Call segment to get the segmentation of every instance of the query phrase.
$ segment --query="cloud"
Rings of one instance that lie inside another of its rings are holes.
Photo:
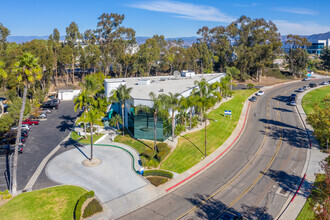
[[[249,4],[232,4],[232,6],[239,7],[246,7],[244,8],[249,7],[255,7],[259,4],[253,3]]]
[[[189,3],[185,3],[177,1],[148,1],[146,2],[135,3],[128,6],[130,7],[137,8],[151,11],[155,11],[160,12],[169,13],[176,17],[192,20],[203,21],[210,21],[226,23],[230,23],[236,19],[223,13],[216,8],[211,6],[199,5]]]
[[[280,33],[283,35],[291,34],[306,35],[321,33],[324,33],[330,31],[330,26],[326,26],[318,24],[314,22],[295,23],[289,22],[285,20],[273,20],[274,24],[275,23],[278,28]]]
[[[298,8],[274,8],[273,10],[277,11],[290,13],[297,14],[310,15],[314,15],[318,14],[318,12],[310,9]]]

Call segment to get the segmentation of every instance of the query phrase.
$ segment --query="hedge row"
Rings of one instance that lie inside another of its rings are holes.
[[[173,174],[170,172],[162,170],[146,170],[145,172],[144,170],[143,176],[158,176],[165,177],[171,179],[173,178]]]
[[[104,211],[103,210],[102,206],[100,205],[98,201],[94,198],[91,202],[90,201],[84,210],[83,214],[83,218],[86,218],[93,215],[94,214],[100,212]]]
[[[80,220],[81,216],[81,210],[82,206],[87,199],[90,198],[94,197],[94,191],[90,191],[86,193],[78,199],[74,212],[74,219],[79,220]]]

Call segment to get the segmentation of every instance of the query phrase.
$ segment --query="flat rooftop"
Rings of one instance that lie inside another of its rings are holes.
[[[149,99],[149,93],[153,91],[156,95],[161,94],[167,94],[171,91],[173,94],[178,93],[180,94],[195,87],[194,83],[196,80],[199,81],[203,78],[205,78],[207,82],[213,80],[225,75],[225,73],[213,73],[209,74],[204,74],[202,77],[202,74],[196,74],[193,78],[187,77],[164,76],[146,77],[123,78],[105,79],[105,83],[116,83],[125,81],[127,88],[132,87],[131,97],[135,99]],[[139,84],[139,81],[144,84],[147,80],[151,80],[149,85],[143,85]]]

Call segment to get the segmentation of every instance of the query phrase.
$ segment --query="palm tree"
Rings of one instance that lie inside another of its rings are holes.
[[[154,151],[157,152],[157,147],[156,143],[157,139],[157,121],[158,115],[162,117],[163,118],[168,118],[168,111],[165,107],[165,103],[164,102],[165,96],[162,94],[158,96],[157,96],[152,92],[150,92],[149,95],[151,99],[153,102],[153,107],[151,108],[147,106],[143,105],[136,106],[135,111],[136,112],[142,111],[153,114],[154,122]]]
[[[100,99],[102,98],[99,98],[97,99],[92,101],[91,103],[92,104],[88,106],[88,110],[83,113],[81,117],[85,122],[89,123],[91,132],[91,155],[89,159],[92,160],[93,158],[93,130],[95,125],[102,125],[102,119],[105,115],[104,107],[105,108],[106,108],[107,102]]]
[[[177,93],[176,94],[172,94],[170,91],[169,95],[163,95],[162,97],[165,105],[168,110],[171,110],[171,114],[172,128],[172,141],[174,141],[175,119],[175,111],[177,111],[179,109],[180,105],[178,97],[181,95]]]
[[[118,131],[119,129],[119,124],[122,124],[122,120],[119,114],[117,114],[113,116],[110,121],[110,125],[113,126],[117,126]]]
[[[207,121],[208,119],[206,111],[216,103],[216,102],[221,100],[221,98],[220,93],[216,90],[212,90],[212,86],[208,85],[207,85],[205,90],[203,96],[197,98],[197,103],[200,108],[202,112],[202,116],[205,123],[205,151],[204,156],[207,156],[207,150],[206,152],[207,142]]]
[[[87,110],[87,108],[90,102],[91,97],[88,97],[87,92],[88,91],[84,90],[74,99],[75,106],[74,107],[75,112],[79,109],[84,111],[85,113]],[[82,120],[79,121],[84,123],[85,138],[87,138],[86,129],[86,121]]]
[[[25,108],[27,92],[27,90],[30,85],[30,83],[34,82],[34,80],[40,80],[42,77],[42,72],[40,67],[38,64],[38,59],[34,57],[31,53],[24,53],[14,65],[14,70],[18,75],[18,81],[23,83],[24,87],[22,103],[17,133],[15,145],[14,155],[13,174],[12,194],[15,195],[17,194],[17,173],[18,151],[18,146],[20,142],[21,134],[21,129],[23,117],[23,115]]]
[[[132,88],[127,88],[126,85],[122,85],[122,83],[113,94],[113,100],[118,100],[116,101],[120,102],[122,110],[122,120],[123,130],[122,135],[124,135],[125,126],[124,113],[125,105],[126,99],[127,101],[130,97],[130,94],[132,90]]]
[[[186,102],[187,106],[188,107],[190,108],[189,113],[189,128],[191,131],[192,125],[192,113],[193,109],[195,106],[197,101],[196,96],[192,95],[190,95],[190,96],[186,98]]]
[[[227,67],[226,70],[227,76],[225,77],[228,77],[228,83],[230,80],[230,88],[232,91],[232,87],[233,85],[236,86],[235,83],[232,82],[233,76],[233,75],[238,76],[240,74],[240,70],[235,67]]]

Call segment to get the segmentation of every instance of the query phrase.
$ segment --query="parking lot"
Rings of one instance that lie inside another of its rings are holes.
[[[72,101],[64,101],[66,102],[61,102],[60,107],[56,110],[49,114],[46,121],[40,121],[40,125],[32,126],[29,133],[29,136],[25,144],[24,152],[18,156],[18,167],[17,176],[18,190],[22,190],[26,185],[33,174],[36,170],[43,159],[67,136],[68,136],[74,124],[77,114],[74,110]],[[7,188],[5,173],[7,162],[6,155],[0,155],[0,191],[6,190]],[[45,175],[41,175],[38,180],[39,183],[50,181]]]

